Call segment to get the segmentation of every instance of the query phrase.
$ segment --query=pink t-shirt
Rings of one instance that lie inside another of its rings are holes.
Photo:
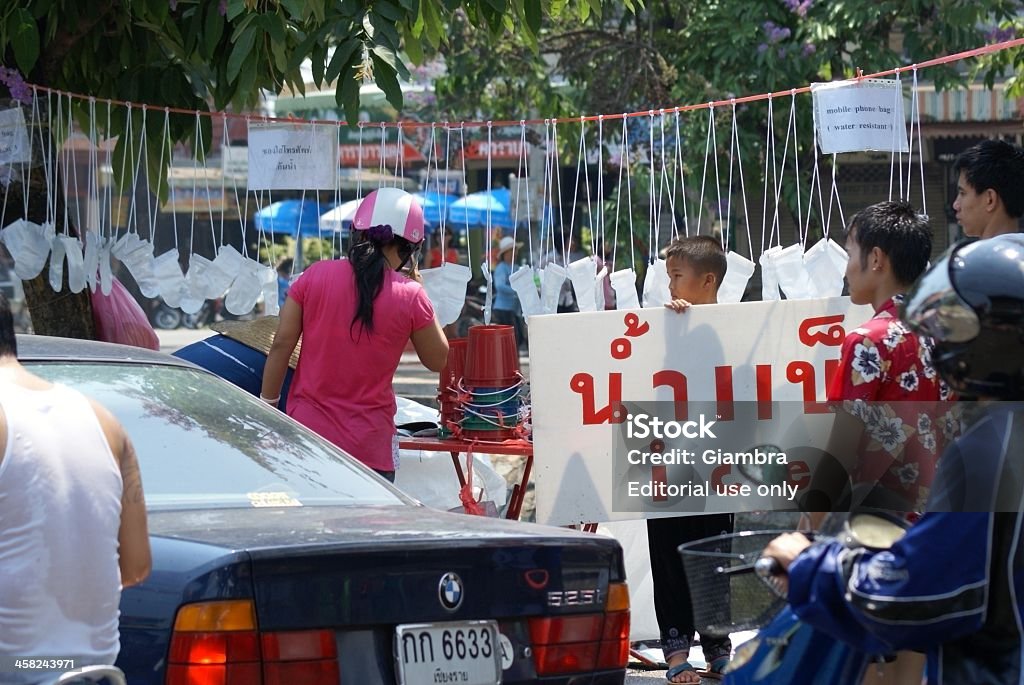
[[[413,332],[433,323],[434,309],[421,285],[390,269],[386,270],[382,289],[374,302],[373,333],[365,331],[360,321],[351,326],[357,308],[358,294],[352,266],[348,260],[332,260],[314,263],[290,287],[288,297],[302,307],[302,349],[287,401],[287,414],[353,455],[369,467],[384,471],[395,470],[392,449],[396,403],[392,382],[403,351]]]

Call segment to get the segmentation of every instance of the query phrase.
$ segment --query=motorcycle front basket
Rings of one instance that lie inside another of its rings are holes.
[[[767,624],[785,604],[785,599],[771,587],[771,581],[762,578],[754,572],[754,565],[769,542],[786,531],[749,531],[712,537],[683,544],[678,548],[691,594],[696,630],[713,635],[726,635],[730,633],[758,629]]]

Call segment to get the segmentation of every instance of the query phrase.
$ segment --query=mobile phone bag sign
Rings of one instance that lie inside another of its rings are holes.
[[[899,81],[882,79],[868,79],[861,81],[811,84],[815,125],[821,152],[826,154],[867,151],[908,152],[909,148],[904,115],[902,90]]]
[[[315,124],[287,124],[250,122],[248,132],[248,190],[294,190],[313,189],[332,190],[335,186],[337,170],[338,150],[335,127]]]

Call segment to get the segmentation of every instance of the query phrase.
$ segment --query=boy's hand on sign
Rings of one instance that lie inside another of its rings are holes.
[[[666,303],[665,307],[679,313],[685,312],[692,304],[689,301],[679,298],[681,299],[674,299]]]

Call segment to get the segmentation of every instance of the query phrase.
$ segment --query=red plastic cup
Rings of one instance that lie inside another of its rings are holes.
[[[503,325],[477,325],[469,329],[468,346],[465,363],[464,382],[467,387],[507,387],[519,382],[519,358],[513,326]]]

